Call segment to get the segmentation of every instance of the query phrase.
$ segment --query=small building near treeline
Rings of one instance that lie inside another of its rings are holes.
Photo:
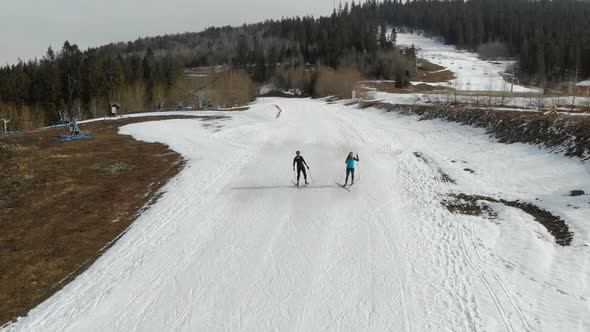
[[[113,117],[117,116],[119,111],[121,107],[121,104],[118,102],[110,102],[108,106],[108,110],[107,115],[111,117]]]
[[[590,95],[590,78],[587,78],[589,79],[579,82],[575,85],[574,92],[576,94]]]

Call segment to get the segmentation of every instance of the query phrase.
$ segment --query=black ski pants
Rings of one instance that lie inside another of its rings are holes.
[[[307,176],[305,167],[297,167],[297,180],[299,183],[301,173],[303,173],[305,181],[307,182]]]
[[[348,182],[349,175],[351,175],[352,179],[351,178],[351,183],[354,183],[354,168],[347,168],[346,173],[346,177],[345,184],[349,183]]]

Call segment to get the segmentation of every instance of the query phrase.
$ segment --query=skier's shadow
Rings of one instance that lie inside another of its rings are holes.
[[[283,186],[254,186],[236,187],[232,187],[229,189],[236,190],[262,190],[271,189],[290,188],[297,188],[292,185],[291,186],[285,185],[281,185]]]
[[[284,188],[295,189],[338,189],[341,187],[334,185],[322,185],[302,186],[298,188],[298,187],[291,185],[279,185],[275,186],[255,186],[233,187],[229,188],[232,190],[263,190],[280,189]]]

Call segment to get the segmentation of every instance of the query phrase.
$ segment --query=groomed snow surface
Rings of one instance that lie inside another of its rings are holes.
[[[441,85],[451,87],[458,90],[479,91],[511,91],[511,85],[503,79],[502,75],[507,72],[512,72],[513,61],[486,61],[479,58],[478,54],[464,50],[460,50],[451,45],[446,45],[440,41],[434,38],[430,38],[419,34],[403,33],[397,33],[397,44],[408,47],[414,45],[417,49],[418,57],[425,59],[432,63],[440,65],[451,71],[455,74],[456,79],[450,81],[450,84],[446,82],[438,83],[427,83],[431,85]],[[514,92],[536,92],[539,90],[518,85],[514,85]]]
[[[187,167],[164,188],[166,194],[131,226],[128,232],[88,270],[17,322],[4,328],[9,331],[473,331],[590,331],[590,233],[588,196],[568,197],[570,190],[580,189],[590,193],[589,168],[583,163],[522,144],[502,145],[488,138],[482,130],[439,121],[426,121],[373,109],[363,110],[317,100],[265,98],[245,112],[231,113],[219,132],[203,126],[203,121],[192,119],[165,120],[127,125],[120,131],[143,141],[165,143],[188,159]],[[451,214],[441,203],[449,193],[462,193],[533,202],[565,219],[574,235],[572,246],[560,247],[546,229],[523,211],[493,203],[498,219]],[[291,164],[296,150],[300,150],[311,167],[312,185],[303,189],[294,188]],[[344,159],[349,151],[358,152],[357,182],[349,192],[335,185],[344,177]],[[455,180],[456,184],[442,182],[440,170]],[[284,110],[276,119],[276,104]]]

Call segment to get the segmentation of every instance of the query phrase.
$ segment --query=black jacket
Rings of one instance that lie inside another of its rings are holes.
[[[296,163],[298,169],[304,168],[304,165],[308,167],[309,169],[309,167],[302,156],[296,156],[293,161],[293,166],[294,168]]]

